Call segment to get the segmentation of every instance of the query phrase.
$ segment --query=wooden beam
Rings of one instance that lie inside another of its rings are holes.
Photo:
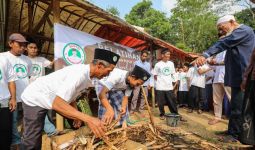
[[[28,32],[31,33],[32,31],[33,26],[32,22],[33,14],[32,2],[30,0],[28,3]]]
[[[46,19],[47,23],[48,21],[49,26],[53,28],[53,24],[48,16]]]
[[[85,16],[87,12],[83,13],[81,17],[76,20],[72,25],[71,27],[75,28],[75,27],[78,23],[79,22],[84,20],[84,16]]]
[[[95,24],[92,28],[88,33],[91,33],[93,30],[98,24]]]
[[[60,21],[60,0],[53,0],[53,9],[54,7],[53,12],[53,22],[55,23],[59,23]]]
[[[18,31],[20,31],[21,19],[24,5],[25,0],[22,0],[21,8],[20,13],[19,20],[19,24]],[[6,15],[7,14],[9,14],[9,9],[8,7]],[[9,4],[9,1],[7,1],[7,4]],[[7,23],[10,21],[6,20]],[[7,32],[6,31],[6,33],[7,33]]]
[[[52,10],[52,5],[53,7],[52,2],[48,7],[43,16],[39,22],[35,27],[33,30],[33,32],[36,32],[34,33],[38,32],[38,31],[44,23],[45,22],[47,17],[48,17]],[[56,9],[55,7],[53,10]]]
[[[60,21],[60,1],[58,0],[54,0],[52,1],[53,3],[53,9],[54,7],[53,12],[53,22],[55,23],[59,23]],[[63,131],[64,129],[64,119],[61,115],[57,114],[56,115],[56,129],[59,131]]]

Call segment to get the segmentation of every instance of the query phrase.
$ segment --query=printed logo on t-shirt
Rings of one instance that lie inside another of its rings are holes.
[[[0,81],[2,78],[2,71],[0,69]]]
[[[169,67],[164,67],[162,70],[162,74],[166,76],[170,75],[171,73],[171,71]]]
[[[63,50],[63,57],[65,61],[68,65],[77,64],[83,64],[85,62],[86,56],[86,55],[83,49],[82,48],[82,47],[75,43],[69,43],[67,44],[66,44]]]
[[[42,69],[41,69],[40,65],[36,64],[32,64],[32,68],[33,72],[32,71],[32,76],[40,76],[41,72]]]
[[[26,67],[22,64],[18,64],[14,65],[14,70],[16,74],[19,79],[22,79],[27,77],[27,71]]]

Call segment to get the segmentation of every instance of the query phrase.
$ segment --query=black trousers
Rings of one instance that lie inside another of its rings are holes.
[[[209,110],[213,110],[213,89],[212,84],[206,84],[205,91],[205,99],[204,106],[204,110],[209,111]]]
[[[25,103],[22,103],[24,115],[23,119],[24,129],[22,140],[21,144],[22,150],[41,150],[42,138],[42,133],[44,126],[44,121],[48,110],[37,106],[34,107],[26,105]]]
[[[254,145],[255,145],[255,108],[254,110],[255,102],[255,81],[249,79],[247,83],[247,84],[244,96],[244,102],[242,112],[242,120],[240,138],[239,136],[240,142],[242,142],[243,144]]]
[[[164,105],[166,104],[168,107],[171,113],[175,113],[178,114],[177,106],[176,102],[176,98],[173,91],[172,90],[168,91],[164,91],[156,90],[157,94],[158,105],[160,113],[160,116],[164,116],[165,114]]]
[[[203,108],[203,104],[205,99],[205,88],[203,88],[191,85],[193,86],[190,87],[189,96],[189,105],[190,109],[201,109]]]
[[[237,139],[238,139],[240,132],[241,134],[241,130],[242,112],[243,100],[244,96],[244,92],[242,91],[240,87],[231,87],[231,97],[230,106],[231,104],[230,117],[228,127],[228,133]]]
[[[12,114],[9,109],[8,107],[6,108],[0,108],[0,117],[1,121],[0,126],[0,150],[9,150],[11,145],[12,137]]]
[[[182,104],[180,105],[184,104],[188,104],[188,91],[178,91],[177,96],[177,97],[179,104]]]

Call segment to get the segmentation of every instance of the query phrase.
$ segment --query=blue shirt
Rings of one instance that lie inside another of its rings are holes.
[[[140,60],[137,61],[133,64],[136,65],[142,68],[147,71],[147,72],[151,74],[150,69],[151,71],[151,68],[150,63],[146,61],[144,62],[143,62]],[[150,82],[150,79],[149,79],[142,85],[144,86],[148,86]]]
[[[218,41],[212,46],[207,50],[204,52],[203,56],[208,57],[221,52],[225,50],[227,50],[225,58],[225,78],[224,78],[226,87],[227,86],[234,87],[240,87],[245,69],[248,66],[249,62],[252,52],[255,47],[255,36],[252,28],[248,26],[244,25],[240,25],[240,27],[239,27],[233,31],[230,35],[223,38]]]

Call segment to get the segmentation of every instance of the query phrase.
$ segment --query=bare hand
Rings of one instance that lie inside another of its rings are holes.
[[[195,61],[195,62],[197,66],[201,66],[205,64],[206,62],[206,58],[202,56],[198,57]]]
[[[126,114],[126,107],[122,107],[121,110],[120,114],[122,115],[122,116]]]
[[[147,88],[148,90],[152,90],[150,89],[152,88],[149,84]]]
[[[78,119],[76,120],[74,120],[73,124],[74,128],[80,128],[80,127],[82,123],[82,121]]]
[[[206,62],[211,65],[215,65],[216,64],[216,60],[215,59],[211,59]]]
[[[12,113],[16,108],[17,106],[16,100],[14,99],[10,99],[9,104],[9,108]]]
[[[106,112],[103,117],[102,121],[107,124],[107,125],[111,123],[114,117],[114,110],[111,108],[110,108],[106,110]]]
[[[105,123],[101,121],[97,118],[91,117],[87,122],[88,127],[90,128],[95,135],[95,136],[99,138],[103,137],[106,131]]]

